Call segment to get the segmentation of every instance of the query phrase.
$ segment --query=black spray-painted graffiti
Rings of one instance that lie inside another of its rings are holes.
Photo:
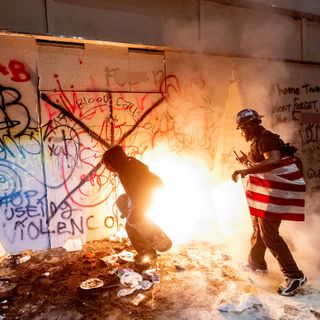
[[[272,85],[270,95],[273,99],[272,108],[272,116],[276,124],[277,123],[289,123],[293,121],[297,124],[297,133],[295,142],[298,146],[300,155],[303,161],[304,175],[310,187],[309,190],[314,191],[320,189],[320,130],[319,102],[320,94],[320,86],[308,83],[305,83],[299,86],[283,86],[279,84]]]
[[[8,136],[18,137],[21,136],[28,127],[30,123],[30,117],[28,109],[25,105],[21,103],[21,94],[17,89],[9,87],[4,87],[0,85],[0,132],[6,132]]]
[[[112,144],[110,144],[79,120],[71,113],[67,110],[62,107],[49,99],[49,98],[46,94],[42,93],[41,96],[42,99],[55,108],[79,125],[81,128],[87,132],[87,134],[100,143],[104,146],[108,148],[115,144],[121,144],[138,126],[148,114],[163,102],[164,98],[162,97],[151,106],[140,118],[133,127],[124,134],[120,139],[120,140],[115,143],[112,140]],[[92,175],[100,169],[103,164],[103,158],[96,164],[89,173],[84,177],[82,179],[78,185],[71,190],[69,192],[65,197],[56,207],[52,214],[49,218],[48,222],[55,216],[58,211],[70,197],[70,196],[89,180]],[[113,113],[112,110],[112,103],[110,103],[111,113],[110,111],[111,118]],[[108,100],[111,101],[111,98]]]
[[[282,104],[276,103],[272,105],[272,114],[276,118],[278,122],[286,122],[292,120],[297,121],[301,119],[299,116],[302,112],[307,111],[311,111],[318,112],[318,108],[317,104],[319,99],[307,99],[308,95],[313,94],[320,92],[320,88],[317,86],[312,86],[307,83],[297,87],[293,87],[289,86],[287,87],[283,87],[279,84],[271,86],[270,96],[275,96],[282,97],[287,96],[292,97],[291,102]],[[287,114],[291,114],[291,118],[287,118]]]

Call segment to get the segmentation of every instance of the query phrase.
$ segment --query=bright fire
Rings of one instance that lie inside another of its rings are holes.
[[[242,186],[231,181],[225,183],[212,188],[213,183],[212,176],[203,162],[189,157],[180,157],[162,149],[157,149],[148,154],[144,159],[149,166],[151,171],[159,175],[165,184],[165,188],[158,192],[155,199],[154,204],[149,212],[149,217],[161,227],[176,244],[186,242],[192,240],[219,242],[223,241],[223,237],[228,236],[246,219],[248,213],[244,213],[244,196]]]

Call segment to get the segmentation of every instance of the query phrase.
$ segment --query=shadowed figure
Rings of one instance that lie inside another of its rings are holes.
[[[128,157],[123,150],[121,146],[118,145],[111,148],[104,153],[103,160],[107,169],[117,173],[121,183],[126,193],[118,198],[116,203],[123,217],[127,218],[125,227],[129,238],[133,246],[137,250],[136,263],[144,263],[145,258],[153,259],[157,256],[156,251],[166,251],[170,249],[172,245],[171,241],[159,227],[146,218],[146,214],[152,203],[154,196],[156,190],[163,187],[164,185],[160,178],[156,175],[149,171],[148,166],[133,157]]]

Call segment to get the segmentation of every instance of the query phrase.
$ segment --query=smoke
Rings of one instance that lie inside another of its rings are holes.
[[[224,109],[226,100],[215,100],[214,92],[224,93],[225,98],[232,69],[239,85],[240,97],[237,108],[233,102],[227,115],[238,112],[240,107],[252,107],[264,116],[263,125],[268,129],[280,134],[284,141],[297,145],[299,132],[298,123],[292,121],[289,113],[284,115],[286,119],[280,118],[283,114],[274,112],[273,108],[281,104],[286,105],[292,103],[292,96],[280,96],[276,91],[276,85],[280,83],[300,86],[301,78],[298,70],[295,66],[279,61],[283,59],[298,59],[300,52],[299,41],[297,41],[296,20],[289,17],[250,10],[230,7],[206,1],[203,27],[200,31],[202,38],[198,39],[196,22],[178,24],[173,20],[167,25],[163,36],[164,42],[172,43],[185,50],[199,53],[195,55],[178,53],[175,61],[180,67],[176,67],[172,61],[167,70],[174,70],[183,75],[184,83],[194,72],[202,75],[207,86],[211,86],[210,98],[218,105],[224,106],[219,112]],[[318,235],[320,224],[319,210],[316,200],[317,194],[307,199],[307,214],[305,223],[283,221],[281,227],[281,234],[289,246],[299,267],[309,276],[316,277],[319,273],[320,260],[317,250],[320,241]],[[249,222],[244,229],[240,232],[234,228],[233,232],[223,238],[226,249],[237,261],[246,260],[249,251],[252,228]],[[234,58],[222,58],[205,55],[205,52],[226,55],[233,53],[250,57],[250,59]],[[267,260],[269,265],[280,274],[276,259],[267,252]],[[225,204],[224,211],[220,208],[216,211],[221,229],[221,223],[226,223],[227,219],[223,220],[223,214],[227,209]],[[186,112],[183,116],[187,118],[181,123],[193,122]],[[224,138],[222,154],[226,155],[227,144]],[[228,163],[221,158],[221,168]],[[192,96],[198,95],[194,91]],[[217,63],[220,67],[216,68]]]
[[[305,222],[299,222],[295,223],[283,222],[281,227],[283,231],[282,233],[288,245],[292,251],[294,257],[299,267],[306,275],[310,279],[319,279],[320,275],[320,258],[319,254],[320,240],[319,234],[320,226],[320,220],[319,211],[320,207],[319,200],[319,192],[308,196],[306,200],[306,217]]]

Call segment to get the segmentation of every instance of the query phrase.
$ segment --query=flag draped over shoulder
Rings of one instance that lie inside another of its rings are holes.
[[[305,197],[306,185],[301,173],[291,159],[287,157],[281,159],[281,162],[278,167],[266,173],[256,174],[250,174],[249,177],[246,191],[246,195],[251,215],[261,217],[279,218],[283,220],[304,221],[305,215]]]

